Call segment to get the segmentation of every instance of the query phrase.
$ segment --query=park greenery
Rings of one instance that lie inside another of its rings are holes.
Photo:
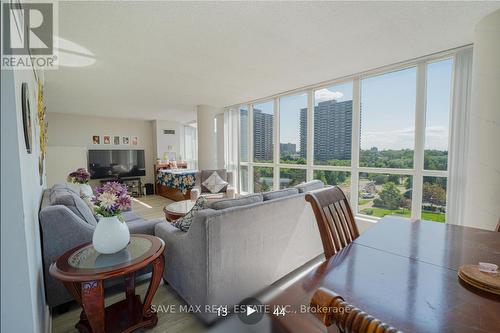
[[[365,179],[373,184],[371,197],[362,197],[363,189],[360,188],[359,206],[372,203],[370,207],[362,209],[360,213],[377,217],[382,217],[389,214],[398,215],[409,217],[411,213],[412,176],[376,173],[360,173],[360,180]],[[445,222],[446,190],[446,177],[424,177],[422,200],[422,218],[441,222]],[[368,150],[360,150],[359,165],[364,167],[413,169],[413,161],[414,151],[410,149],[394,150],[379,150],[375,147]],[[319,179],[326,184],[344,186],[350,184],[350,171],[314,170],[314,179]],[[431,150],[424,150],[424,170],[447,170],[447,151]],[[256,167],[254,169],[255,192],[261,192],[272,190],[273,167]],[[290,179],[286,184],[280,184],[280,187],[292,187],[306,180],[306,170],[295,168],[280,168],[280,179]],[[306,165],[306,159],[297,153],[285,153],[280,155],[280,163],[289,164]],[[340,160],[333,159],[325,161],[314,160],[314,165],[351,166],[351,159]]]

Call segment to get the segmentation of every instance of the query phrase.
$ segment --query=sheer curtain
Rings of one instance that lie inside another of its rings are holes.
[[[197,155],[198,157],[197,148],[197,131],[196,124],[193,125],[184,125],[184,155],[185,160],[188,164],[188,168],[193,169],[197,169]]]
[[[454,70],[453,97],[450,132],[449,167],[449,171],[448,180],[449,184],[448,193],[447,222],[453,224],[464,225],[465,186],[466,172],[468,153],[468,128],[470,108],[470,95],[472,80],[472,56],[473,52],[472,48],[467,48],[457,53],[455,57]]]
[[[239,113],[238,109],[231,108],[224,111],[224,156],[225,168],[233,173],[233,185],[237,189],[239,189],[239,150]]]

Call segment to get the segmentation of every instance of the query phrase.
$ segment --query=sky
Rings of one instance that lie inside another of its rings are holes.
[[[361,82],[361,149],[367,149],[374,147],[381,149],[401,149],[406,148],[413,149],[414,143],[416,68],[411,68],[364,79]],[[432,149],[447,150],[448,142],[448,132],[451,86],[451,76],[453,64],[451,59],[427,64],[427,101],[425,149]],[[280,98],[280,143],[286,143],[290,142],[299,145],[300,108],[307,107],[307,96],[305,92],[295,95]],[[342,84],[315,91],[315,105],[321,101],[335,99],[339,102],[352,99],[352,81]],[[273,101],[254,105],[254,107],[268,113],[273,113]]]

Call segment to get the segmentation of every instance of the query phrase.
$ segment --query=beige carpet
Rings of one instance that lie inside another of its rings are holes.
[[[163,208],[174,201],[171,200],[158,195],[149,195],[147,196],[133,198],[132,207],[133,211],[135,212],[143,218],[147,220],[161,218],[165,219],[165,216],[163,212]]]

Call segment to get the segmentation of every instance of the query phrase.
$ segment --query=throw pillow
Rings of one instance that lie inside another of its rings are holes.
[[[184,216],[172,222],[173,225],[182,231],[187,232],[189,229],[192,223],[195,213],[198,211],[205,209],[207,204],[207,199],[203,197],[199,197],[195,203],[192,209]]]
[[[204,181],[215,172],[225,181],[228,181],[227,170],[225,169],[218,169],[216,170],[202,170],[199,175],[201,191],[203,193],[210,193],[209,189],[206,188],[203,184]],[[220,191],[222,192],[226,192],[227,186]]]
[[[222,189],[228,185],[228,183],[220,177],[216,171],[214,171],[202,184],[212,193],[219,193]]]
[[[305,182],[295,186],[296,189],[298,189],[299,193],[304,193],[318,189],[322,188],[324,187],[324,183],[320,180],[311,180],[313,181]]]

